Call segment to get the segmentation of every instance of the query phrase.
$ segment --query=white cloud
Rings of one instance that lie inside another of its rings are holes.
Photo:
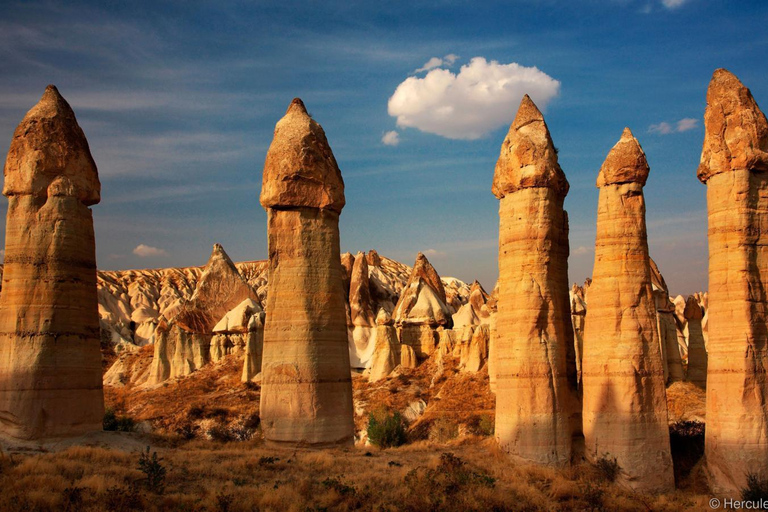
[[[585,246],[580,246],[575,249],[571,251],[571,255],[575,256],[579,256],[584,255],[589,253],[593,250],[592,249]]]
[[[146,257],[157,257],[168,256],[168,252],[163,249],[145,245],[146,244],[141,244],[134,248],[132,252],[136,255],[143,258]]]
[[[436,68],[445,67],[451,67],[455,63],[459,56],[451,53],[443,57],[442,59],[438,57],[433,57],[428,60],[422,67],[415,70],[413,74],[419,73],[425,71],[429,71]]]
[[[391,146],[397,146],[400,141],[398,132],[393,130],[394,131],[389,131],[384,134],[381,140],[384,145]]]
[[[429,258],[439,258],[445,256],[446,254],[445,252],[436,250],[437,249],[428,249],[423,251],[423,254]]]
[[[443,59],[436,57],[432,57],[420,68],[416,69],[413,73],[419,73],[423,71],[428,71],[439,67],[443,65]]]
[[[662,5],[668,9],[675,9],[682,6],[684,4],[689,0],[661,0]]]
[[[458,58],[459,60],[459,56],[455,54],[448,54],[443,58],[444,62],[445,65],[449,67],[453,65]]]
[[[462,66],[457,74],[445,69],[433,69],[422,78],[410,76],[398,86],[388,103],[388,114],[397,118],[397,125],[401,127],[413,127],[425,132],[439,135],[452,139],[477,139],[492,130],[508,124],[512,121],[522,96],[527,93],[539,107],[544,109],[551,99],[559,93],[560,83],[535,67],[525,67],[516,63],[502,64],[496,61],[487,61],[482,57],[475,57],[467,64]]]
[[[676,127],[676,132],[682,132],[690,130],[696,128],[698,124],[698,120],[694,118],[683,118],[677,122]]]
[[[650,133],[669,134],[673,132],[672,126],[667,122],[660,122],[662,123],[654,124],[650,125],[648,131]]]
[[[694,118],[683,118],[676,122],[672,123],[666,122],[666,121],[650,125],[648,129],[648,133],[655,133],[663,135],[688,131],[698,127],[698,120]]]

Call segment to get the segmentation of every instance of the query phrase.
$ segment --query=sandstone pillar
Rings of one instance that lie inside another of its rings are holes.
[[[3,192],[9,201],[6,225],[5,260],[0,308],[0,431],[15,438],[30,439],[76,435],[101,429],[104,409],[103,404],[95,245],[91,206],[100,201],[100,183],[87,141],[70,107],[54,86],[48,86],[40,102],[29,111],[15,131],[4,168],[5,181]]]
[[[500,199],[499,282],[498,311],[494,352],[496,377],[496,437],[502,449],[514,457],[545,464],[561,465],[571,462],[572,436],[577,429],[573,423],[577,415],[575,353],[571,320],[567,270],[568,246],[568,220],[563,204],[569,185],[557,161],[556,152],[543,117],[529,97],[525,96],[503,144],[494,174],[493,193]]]
[[[353,418],[351,381],[338,227],[339,215],[345,203],[342,176],[321,126],[309,116],[301,100],[295,99],[276,126],[273,140],[266,157],[260,200],[268,215],[269,281],[263,347],[262,372],[261,417],[265,439],[271,443],[306,445],[350,444],[353,440]]]
[[[584,355],[582,365],[584,431],[587,457],[593,460],[601,457],[616,458],[621,470],[620,480],[638,490],[652,492],[663,492],[675,489],[667,420],[667,409],[662,359],[651,279],[645,220],[645,206],[643,190],[649,171],[644,153],[629,129],[625,129],[620,141],[611,149],[600,171],[597,183],[599,190],[595,262],[589,294],[588,311],[584,335]]]
[[[709,259],[707,418],[705,455],[712,478],[710,483],[714,491],[734,493],[745,485],[747,472],[768,474],[768,354],[768,251],[768,122],[747,88],[730,72],[720,68],[714,74],[708,89],[705,116],[705,137],[698,176],[707,186]]]
[[[702,326],[703,311],[701,306],[693,295],[687,298],[684,314],[687,321],[688,337],[688,364],[686,380],[702,388],[706,387],[708,359],[704,341]]]

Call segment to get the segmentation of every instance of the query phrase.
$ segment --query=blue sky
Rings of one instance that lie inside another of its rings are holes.
[[[50,82],[55,84],[74,108],[98,166],[103,188],[102,203],[94,207],[99,268],[107,269],[203,265],[216,241],[236,260],[266,258],[266,215],[258,203],[263,161],[276,123],[293,97],[301,97],[326,132],[345,179],[347,203],[341,217],[342,252],[375,249],[411,265],[417,251],[425,251],[441,275],[480,280],[490,290],[497,277],[498,202],[490,191],[495,161],[519,100],[494,91],[500,80],[535,66],[541,74],[519,86],[544,99],[545,115],[571,187],[566,203],[571,225],[570,280],[580,282],[592,272],[597,190],[594,185],[600,163],[628,125],[645,148],[652,171],[646,188],[649,246],[674,294],[706,289],[706,188],[694,177],[701,150],[706,86],[717,67],[728,67],[751,89],[759,104],[768,105],[768,2],[714,0],[526,0],[482,3],[414,0],[388,3],[318,2],[128,2],[2,2],[0,16],[0,147],[6,152],[14,128]],[[477,81],[487,89],[491,108],[482,110],[456,86],[476,68],[473,62],[486,64]],[[409,76],[413,85],[403,103],[418,114],[400,121],[388,111],[388,101]],[[451,85],[437,106],[425,79],[429,73]],[[442,65],[415,72],[435,57]]]

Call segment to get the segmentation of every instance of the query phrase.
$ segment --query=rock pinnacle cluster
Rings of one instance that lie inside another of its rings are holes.
[[[621,470],[620,479],[635,489],[652,492],[663,492],[675,489],[667,419],[667,409],[664,374],[648,251],[643,190],[649,171],[644,152],[629,129],[625,129],[619,141],[609,152],[597,178],[599,193],[594,269],[588,297],[588,312],[585,325],[582,370],[583,394],[583,422],[586,454],[592,461],[604,457],[616,460]]]
[[[748,89],[729,70],[717,69],[708,87],[705,117],[705,138],[697,177],[707,186],[709,261],[708,359],[705,455],[714,491],[733,493],[744,487],[747,473],[768,474],[768,330],[768,255],[765,248],[768,244],[768,194],[768,122]]]
[[[322,127],[309,116],[302,101],[297,98],[292,101],[285,115],[276,125],[274,137],[265,160],[260,201],[268,216],[269,287],[266,306],[267,314],[264,330],[262,367],[261,420],[265,438],[270,443],[314,446],[353,443],[352,394],[345,308],[345,292],[340,261],[338,217],[345,204],[343,179]]]
[[[0,432],[16,438],[35,439],[77,435],[102,428],[103,403],[94,229],[90,207],[100,201],[100,181],[86,138],[71,108],[54,86],[48,86],[39,103],[28,112],[14,133],[4,169],[5,181],[3,191],[9,202],[6,224],[5,260],[2,292],[0,296]]]
[[[576,371],[573,331],[571,322],[567,268],[568,249],[568,220],[563,204],[569,185],[561,168],[544,117],[526,94],[503,144],[495,171],[492,191],[500,201],[499,280],[498,313],[494,351],[496,394],[496,436],[501,448],[515,457],[544,464],[561,465],[570,462],[572,455],[572,436],[578,429],[578,403],[575,395]]]

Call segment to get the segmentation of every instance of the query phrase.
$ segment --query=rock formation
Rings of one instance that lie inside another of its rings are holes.
[[[375,382],[388,376],[396,366],[400,365],[400,353],[396,330],[392,325],[391,317],[387,314],[385,310],[381,309],[378,314],[376,320],[376,324],[375,349],[371,359],[370,372],[368,377],[370,382]]]
[[[678,333],[679,333],[678,324],[675,317],[676,305],[670,301],[668,287],[654,259],[649,259],[653,294],[657,315],[657,323],[665,382],[669,384],[683,380],[684,376]]]
[[[681,360],[681,364],[688,361],[688,343],[686,334],[687,328],[687,322],[684,313],[686,305],[686,300],[682,295],[678,295],[673,299],[674,313],[674,317],[676,321],[677,335],[677,341],[678,349]]]
[[[78,435],[89,431],[100,430],[104,411],[103,403],[94,229],[90,207],[100,201],[100,181],[88,144],[71,108],[54,86],[48,86],[39,103],[29,111],[14,132],[4,169],[5,179],[3,193],[8,199],[4,272],[0,308],[0,432],[16,438],[34,439]]]
[[[687,298],[684,314],[687,322],[688,338],[688,365],[687,369],[686,380],[702,388],[706,387],[708,360],[703,336],[702,325],[703,311],[701,306],[693,295]]]
[[[266,156],[260,200],[268,215],[269,280],[262,366],[261,422],[267,442],[300,445],[350,444],[354,435],[351,379],[338,227],[339,215],[345,203],[343,179],[323,130],[308,114],[300,99],[294,99],[283,118],[276,125],[274,138]]]
[[[645,221],[645,206],[643,190],[649,171],[644,153],[629,129],[625,129],[620,141],[612,148],[600,170],[597,182],[599,189],[595,262],[589,294],[582,367],[584,432],[587,456],[593,460],[605,456],[616,459],[621,469],[620,480],[639,490],[651,492],[663,492],[674,490],[674,481],[667,418],[667,409],[663,367],[652,288]]]
[[[163,382],[167,379],[186,376],[210,362],[212,354],[215,361],[227,354],[226,340],[218,337],[211,348],[214,326],[231,310],[247,299],[251,300],[261,309],[257,295],[237,269],[220,244],[214,244],[212,253],[196,285],[195,290],[190,299],[182,302],[173,310],[174,314],[171,319],[161,321],[155,331],[154,355],[146,384],[152,386]]]
[[[768,474],[768,340],[768,254],[764,249],[768,242],[768,196],[765,192],[768,187],[768,123],[748,89],[730,72],[718,68],[714,73],[708,89],[705,116],[705,136],[698,176],[707,187],[709,257],[708,360],[705,456],[712,477],[710,483],[714,491],[734,493],[745,485],[747,472]]]
[[[363,368],[367,366],[372,356],[376,346],[376,323],[373,311],[370,291],[368,263],[364,254],[360,252],[355,256],[350,278],[349,300],[350,310],[350,334],[355,347],[351,352],[352,359],[351,363],[354,368]]]
[[[396,325],[401,328],[401,344],[412,346],[418,359],[424,359],[432,354],[437,346],[437,341],[436,327],[443,326],[448,328],[452,327],[452,313],[446,304],[446,294],[442,281],[432,265],[422,253],[418,253],[416,261],[408,281],[404,287],[394,311],[393,318]]]
[[[470,293],[468,302],[460,307],[456,313],[452,316],[454,329],[468,325],[477,325],[490,323],[491,311],[487,304],[489,297],[478,281],[474,281],[470,289]]]
[[[578,410],[575,396],[576,374],[573,332],[570,317],[567,275],[568,241],[568,219],[562,205],[569,186],[557,160],[557,154],[542,114],[526,94],[502,145],[493,180],[493,192],[500,201],[499,280],[498,316],[496,322],[495,356],[496,360],[496,437],[502,449],[515,457],[544,464],[562,465],[571,461],[573,422]]]
[[[576,357],[577,382],[581,384],[581,366],[583,355],[583,335],[586,318],[586,304],[584,294],[584,289],[573,283],[570,293],[571,306],[570,307],[572,324],[574,335],[574,349]]]
[[[461,371],[468,372],[478,372],[484,365],[488,358],[490,338],[490,331],[488,325],[479,325],[474,331],[468,349],[466,358]]]

